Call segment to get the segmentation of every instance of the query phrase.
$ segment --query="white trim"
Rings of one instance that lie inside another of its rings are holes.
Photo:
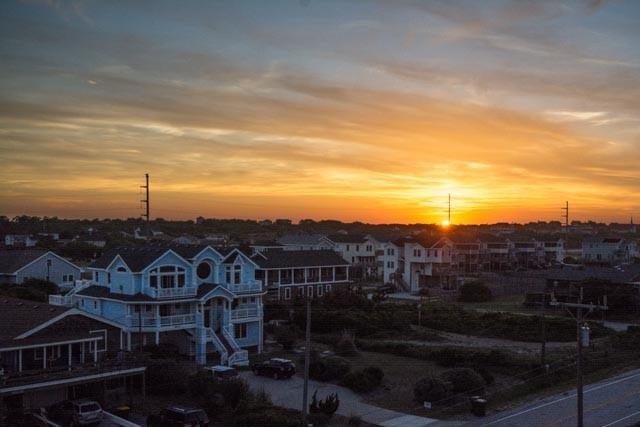
[[[235,252],[243,258],[253,264],[256,268],[260,269],[260,266],[254,261],[237,248],[234,248],[229,254],[222,259],[221,264],[224,264],[224,259],[228,258],[230,256]],[[237,263],[237,257],[232,264],[230,265],[235,265],[236,261]]]
[[[98,374],[84,376],[51,381],[12,387],[0,389],[0,395],[5,394],[10,394],[28,390],[48,387],[66,384],[74,382],[90,381],[96,379],[107,378],[113,376],[131,373],[138,373],[146,371],[146,367],[141,367],[137,368],[134,368]]]
[[[0,353],[10,351],[20,350],[27,349],[35,348],[46,347],[54,345],[59,345],[70,344],[93,341],[101,339],[100,337],[88,337],[86,338],[82,338],[71,340],[60,341],[35,344],[20,345],[9,347],[4,347],[0,348]]]
[[[197,259],[202,253],[209,249],[210,249],[220,257],[220,260],[221,262],[223,257],[222,254],[218,252],[215,248],[209,245],[206,245],[203,249],[191,258],[189,259],[193,260]]]
[[[167,253],[172,253],[187,264],[187,267],[183,266],[179,266],[184,268],[189,268],[193,267],[192,263],[183,257],[173,250],[172,249],[168,249],[150,263],[149,263],[141,270],[137,273],[147,274],[151,266],[155,264],[158,260],[167,255]],[[167,265],[178,266],[175,264],[169,264]]]
[[[50,254],[52,255],[76,269],[81,273],[82,269],[78,266],[49,250],[37,258],[21,267],[12,274],[12,275],[16,275],[22,270],[34,263],[38,261],[42,258]]]
[[[28,337],[41,330],[46,328],[51,325],[66,317],[70,315],[81,315],[117,328],[121,329],[124,327],[117,323],[105,318],[87,312],[76,308],[72,308],[57,316],[29,330],[14,338],[15,339],[22,339]]]
[[[106,271],[109,270],[116,261],[118,258],[126,266],[129,271],[129,272],[133,273],[132,269],[129,267],[121,256],[120,254],[116,254],[116,255],[113,259],[107,266],[107,267],[102,270]]]
[[[96,346],[97,352],[103,352],[107,351],[108,330],[106,329],[98,329],[96,330],[90,330],[88,335],[92,335],[96,333],[103,333],[103,336],[100,338],[103,340],[104,344],[104,349],[101,350],[97,349],[97,342],[93,345]]]

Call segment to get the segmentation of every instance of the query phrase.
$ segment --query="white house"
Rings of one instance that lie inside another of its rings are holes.
[[[77,287],[66,295],[51,296],[50,303],[69,305],[119,324],[123,332],[121,338],[128,350],[137,345],[168,343],[176,345],[183,354],[191,356],[201,365],[214,361],[231,365],[248,363],[247,350],[261,351],[263,339],[262,297],[264,293],[261,281],[255,278],[257,265],[249,256],[238,249],[191,245],[125,247],[109,250],[88,268],[93,274],[93,282]]]
[[[51,251],[32,249],[26,249],[22,250],[6,250],[0,251],[0,283],[13,283],[20,284],[29,278],[33,278],[51,281],[61,287],[69,287],[73,286],[75,280],[80,279],[82,269],[76,265]]]
[[[586,238],[582,241],[582,249],[583,259],[586,264],[616,265],[623,263],[630,262],[637,253],[637,246],[636,242],[618,237],[607,237],[595,236]]]

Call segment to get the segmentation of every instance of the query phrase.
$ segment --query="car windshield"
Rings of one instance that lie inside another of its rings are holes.
[[[80,412],[83,413],[92,412],[97,411],[101,409],[99,405],[95,403],[91,403],[87,404],[80,406]]]

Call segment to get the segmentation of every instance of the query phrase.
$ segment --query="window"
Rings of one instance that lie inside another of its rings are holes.
[[[284,289],[284,299],[287,300],[291,299],[291,288],[287,287],[285,288]]]
[[[434,256],[437,257],[438,255],[438,251],[436,248],[434,251]]]
[[[197,267],[197,276],[201,279],[206,279],[210,276],[211,272],[211,266],[206,262],[201,262]]]
[[[350,251],[350,245],[346,245],[346,251]]]
[[[308,286],[307,289],[307,296],[311,298],[313,297],[313,286]]]
[[[323,294],[323,286],[321,285],[320,284],[317,288],[317,294],[320,298]]]
[[[98,301],[96,300],[94,300],[94,309],[97,310],[98,308]]]
[[[97,345],[97,351],[100,352],[106,351],[107,347],[107,330],[105,329],[100,329],[102,330],[97,330],[89,331],[90,336],[97,336],[101,338],[99,341],[93,342],[91,343],[90,348],[92,352],[93,350],[93,345]]]
[[[153,288],[157,288],[159,284],[161,288],[174,288],[176,285],[180,287],[185,286],[186,280],[186,273],[184,267],[174,266],[161,266],[161,267],[150,270],[149,275],[149,286]]]
[[[241,277],[241,266],[239,265],[235,265],[234,268],[234,283],[237,284],[241,283],[242,282]]]
[[[298,286],[298,293],[299,297],[304,297],[304,287],[300,286],[299,288]]]
[[[68,280],[69,282],[73,282],[74,280],[74,276],[73,274],[69,274],[68,276]]]
[[[356,245],[356,252],[360,251],[360,246],[358,245]]]
[[[107,273],[107,283],[110,284],[111,282],[111,273]]]
[[[331,284],[327,284],[325,287],[325,292],[327,293],[331,292],[332,286]]]
[[[235,338],[240,338],[240,339],[248,337],[247,336],[247,326],[246,322],[241,324],[236,324],[234,327],[234,334]]]
[[[119,272],[125,272],[127,271],[125,267],[121,266],[119,267],[118,267],[116,271]]]
[[[99,282],[99,272],[94,272],[94,280],[97,282]]]

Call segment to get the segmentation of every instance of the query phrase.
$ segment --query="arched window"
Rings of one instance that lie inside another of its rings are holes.
[[[155,288],[159,287],[164,289],[178,287],[184,287],[186,280],[186,273],[184,267],[174,266],[162,266],[149,271],[149,286]]]
[[[211,267],[209,263],[207,262],[201,262],[197,267],[196,273],[197,273],[198,278],[202,279],[202,280],[206,279],[210,276],[211,272]]]
[[[117,272],[125,272],[127,271],[125,267],[121,266],[117,268]]]

